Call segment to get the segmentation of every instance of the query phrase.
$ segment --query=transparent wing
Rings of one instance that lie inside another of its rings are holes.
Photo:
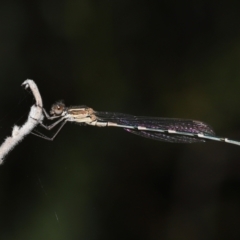
[[[198,121],[186,119],[164,118],[138,116],[119,113],[101,112],[94,112],[98,119],[98,121],[109,122],[115,123],[119,126],[123,125],[124,130],[137,135],[155,140],[171,142],[178,143],[184,143],[203,142],[206,140],[198,138],[197,134],[203,134],[209,136],[216,136],[213,130],[208,124]],[[143,130],[138,130],[137,127],[143,127],[148,128]],[[126,128],[124,126],[134,127],[134,129]],[[167,131],[175,131],[177,132],[173,134]],[[188,136],[183,135],[180,133],[188,133]],[[160,129],[164,132],[159,132]]]

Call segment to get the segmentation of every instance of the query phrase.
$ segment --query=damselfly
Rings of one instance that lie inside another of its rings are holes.
[[[129,132],[137,135],[155,140],[177,143],[187,143],[204,142],[207,140],[218,141],[238,145],[240,145],[240,142],[216,136],[212,128],[208,124],[194,120],[182,119],[135,116],[121,113],[109,112],[102,112],[93,110],[93,109],[83,105],[79,106],[66,107],[63,102],[58,102],[53,104],[49,115],[44,109],[44,114],[48,120],[56,120],[52,125],[47,126],[42,123],[40,124],[49,131],[60,124],[59,128],[52,138],[41,135],[42,138],[49,140],[53,140],[67,122],[75,122],[81,125],[87,125],[101,127],[119,127]]]

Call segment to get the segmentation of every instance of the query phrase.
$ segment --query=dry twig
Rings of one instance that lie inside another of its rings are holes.
[[[27,121],[20,127],[15,125],[12,132],[12,136],[6,138],[5,140],[0,147],[0,166],[3,162],[3,160],[6,155],[21,141],[22,141],[24,137],[28,134],[42,121],[44,117],[42,111],[42,107],[43,107],[42,103],[42,99],[37,86],[33,80],[25,80],[22,85],[26,88],[24,89],[30,88],[36,101],[36,102],[31,108],[28,117]]]

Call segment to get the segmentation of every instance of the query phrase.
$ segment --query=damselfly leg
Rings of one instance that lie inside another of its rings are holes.
[[[45,128],[47,130],[51,130],[56,126],[60,124],[60,126],[52,137],[48,137],[38,131],[32,132],[32,134],[41,138],[51,141],[55,140],[54,139],[58,134],[65,124],[66,124],[67,120],[64,118],[60,116],[49,116],[44,108],[43,107],[43,112],[45,117],[49,120],[53,120],[58,119],[58,120],[54,122],[54,123],[50,125],[46,125],[41,122],[39,123],[41,127]]]

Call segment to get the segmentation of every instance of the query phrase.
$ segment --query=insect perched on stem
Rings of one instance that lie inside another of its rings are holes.
[[[78,123],[81,125],[87,125],[101,127],[118,127],[122,128],[128,132],[144,137],[156,140],[175,143],[187,143],[204,142],[207,140],[218,141],[236,145],[240,145],[240,142],[216,136],[212,128],[208,124],[194,120],[171,118],[148,117],[142,116],[137,116],[120,113],[110,112],[104,112],[96,111],[86,106],[76,106],[66,107],[64,103],[60,101],[53,104],[49,114],[43,109],[45,117],[49,120],[56,120],[54,123],[48,126],[42,123],[40,125],[49,130],[60,124],[60,126],[52,138],[49,138],[41,135],[39,136],[48,140],[53,140],[67,122],[73,122]]]

